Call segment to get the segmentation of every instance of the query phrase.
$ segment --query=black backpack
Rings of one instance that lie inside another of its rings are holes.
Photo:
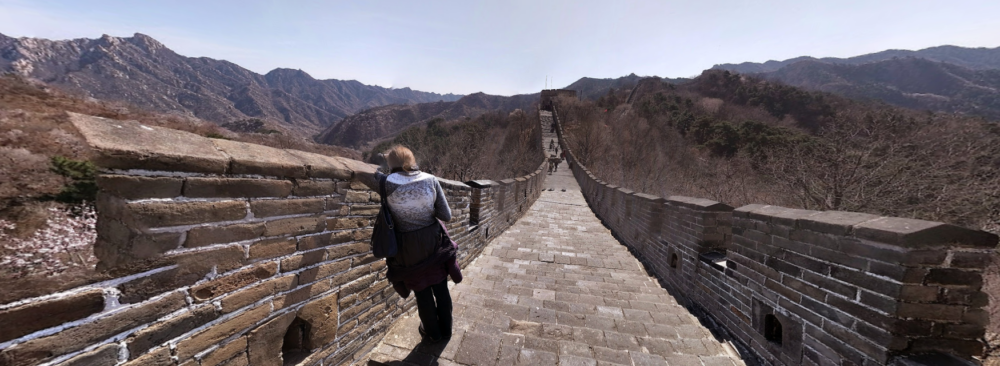
[[[371,239],[371,248],[373,255],[378,258],[396,257],[398,250],[397,237],[395,231],[391,213],[387,204],[386,191],[386,182],[388,175],[381,177],[379,184],[379,189],[381,205],[378,215],[375,222]]]

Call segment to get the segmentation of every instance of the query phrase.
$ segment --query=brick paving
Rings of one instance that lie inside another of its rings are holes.
[[[745,365],[738,358],[641,268],[640,263],[611,234],[589,208],[564,162],[558,172],[546,177],[545,190],[526,215],[487,247],[482,255],[464,270],[465,281],[451,287],[455,320],[453,337],[448,341],[433,345],[421,343],[417,328],[419,321],[415,310],[395,323],[382,342],[371,352],[369,365],[662,365]],[[542,114],[543,140],[548,152],[550,116]]]

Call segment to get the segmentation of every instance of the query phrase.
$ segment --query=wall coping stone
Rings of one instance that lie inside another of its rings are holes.
[[[668,203],[676,204],[682,206],[707,211],[728,212],[733,211],[733,207],[710,199],[686,197],[682,196],[670,196],[666,198]]]
[[[618,186],[617,190],[625,194],[626,195],[630,195],[634,193],[634,191],[625,188],[619,187]]]
[[[437,178],[440,183],[444,186],[451,188],[462,190],[471,190],[470,186],[464,183],[452,180],[441,178]]]
[[[491,187],[497,185],[497,183],[493,181],[489,180],[473,180],[465,183],[471,187],[476,188],[486,188]]]
[[[666,202],[666,199],[664,198],[648,194],[642,193],[634,193],[633,196],[639,198],[657,203],[662,203]]]
[[[982,231],[969,229],[949,224],[914,219],[890,217],[883,217],[854,225],[853,230],[855,237],[913,248],[958,245],[980,248],[995,248],[998,243],[997,235]]]
[[[509,185],[514,183],[516,181],[513,179],[507,178],[509,179],[506,179],[500,180],[500,183],[505,185]]]
[[[230,159],[216,148],[211,140],[189,132],[143,125],[136,121],[120,121],[68,112],[70,122],[74,125],[91,147],[94,153],[91,159],[96,165],[111,169],[134,169],[177,170],[201,173],[224,174],[228,168]]]
[[[123,121],[67,112],[71,123],[76,127],[92,150],[91,159],[97,166],[108,169],[138,169],[217,174],[253,174],[297,178],[311,177],[316,178],[349,179],[357,172],[373,173],[377,166],[350,159],[317,154],[220,139],[212,139],[188,132],[160,127],[143,125],[137,121]]]

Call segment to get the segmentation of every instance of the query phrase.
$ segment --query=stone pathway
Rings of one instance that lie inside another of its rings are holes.
[[[371,353],[369,365],[663,365],[725,366],[743,365],[729,346],[721,343],[653,279],[643,271],[638,261],[611,234],[590,210],[568,168],[562,163],[558,172],[546,177],[545,190],[526,215],[488,246],[481,257],[464,269],[465,281],[451,288],[455,320],[453,338],[434,346],[420,343],[416,311],[396,322],[382,342]],[[542,115],[544,145],[548,148],[550,115]]]

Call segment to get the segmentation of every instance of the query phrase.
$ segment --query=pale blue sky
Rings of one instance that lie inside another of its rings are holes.
[[[441,92],[470,93],[478,91],[505,95],[536,92],[544,87],[546,74],[554,80],[555,86],[564,86],[584,76],[607,78],[631,73],[672,77],[693,76],[717,63],[784,59],[802,55],[844,57],[890,49],[916,49],[946,44],[974,47],[1000,47],[1000,0],[925,1],[921,0],[768,1],[716,0],[682,1],[372,1],[177,0],[0,0],[0,33],[16,37],[29,36],[55,39],[96,38],[102,34],[129,36],[136,32],[151,35],[182,55],[225,59],[262,74],[277,67],[302,69],[317,78],[355,79],[367,84]]]

